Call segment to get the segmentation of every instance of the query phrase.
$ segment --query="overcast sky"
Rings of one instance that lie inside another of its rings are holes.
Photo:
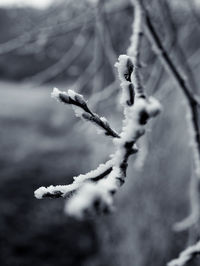
[[[3,6],[14,5],[12,4],[16,5],[21,6],[21,5],[32,6],[40,8],[43,8],[47,6],[52,2],[54,1],[52,0],[0,0],[0,6]],[[55,1],[57,0],[53,0]]]

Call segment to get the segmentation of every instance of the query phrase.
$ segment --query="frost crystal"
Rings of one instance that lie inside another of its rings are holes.
[[[75,100],[75,96],[78,94],[73,91],[74,90],[69,89],[68,91],[68,95],[74,100]]]
[[[168,266],[183,266],[187,264],[187,262],[188,262],[195,256],[199,254],[200,254],[200,241],[198,242],[194,245],[187,248],[187,249],[180,253],[179,258],[173,260],[166,265]]]
[[[73,196],[67,202],[65,206],[65,212],[70,215],[80,219],[84,218],[87,214],[97,214],[109,211],[113,209],[113,195],[125,181],[127,167],[129,156],[137,151],[136,146],[136,142],[145,132],[145,126],[149,118],[156,116],[160,111],[160,104],[153,98],[147,99],[142,87],[138,71],[139,61],[139,51],[141,36],[141,24],[142,14],[140,11],[139,4],[136,4],[134,28],[134,36],[131,40],[134,52],[131,56],[127,55],[121,55],[115,65],[117,67],[122,89],[122,95],[121,100],[124,111],[125,118],[123,122],[122,131],[120,135],[111,128],[106,118],[101,117],[90,110],[83,96],[69,89],[67,94],[56,89],[52,92],[52,97],[65,103],[71,104],[74,109],[76,115],[98,126],[105,134],[114,138],[113,140],[116,150],[107,163],[101,165],[96,169],[84,175],[80,175],[74,178],[72,185],[43,187],[35,191],[35,196],[38,198],[53,197],[66,197],[70,192],[74,192]]]
[[[85,215],[101,212],[107,212],[111,210],[113,201],[112,196],[108,191],[109,190],[105,189],[103,184],[98,184],[87,183],[80,188],[76,195],[67,201],[65,208],[65,211],[67,214],[77,218],[80,219],[84,218]]]
[[[60,101],[59,97],[60,95],[60,93],[62,93],[59,89],[55,88],[54,87],[52,94],[51,92],[51,97],[58,101]]]
[[[70,185],[64,185],[52,186],[52,185],[48,187],[41,187],[34,192],[34,194],[37,199],[41,199],[47,197],[49,196],[47,195],[52,195],[52,197],[65,197],[71,192],[72,192],[78,188],[78,185],[76,184],[72,184]]]

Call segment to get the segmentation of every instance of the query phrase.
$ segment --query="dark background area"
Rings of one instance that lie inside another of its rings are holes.
[[[120,131],[123,112],[118,103],[120,96],[120,88],[114,64],[120,54],[125,54],[130,43],[131,29],[134,16],[133,8],[129,1],[111,0],[95,4],[95,1],[81,1],[76,0],[59,2],[44,10],[28,8],[0,8],[0,174],[0,265],[5,266],[74,266],[151,266],[164,265],[178,254],[188,243],[189,231],[177,233],[173,231],[174,224],[187,216],[189,212],[189,190],[192,167],[192,153],[185,114],[187,110],[184,98],[172,78],[165,71],[147,39],[145,37],[141,48],[143,68],[141,70],[145,87],[148,95],[153,95],[160,100],[163,106],[163,112],[157,119],[149,124],[146,134],[139,143],[140,152],[130,160],[127,181],[115,197],[116,211],[112,214],[82,221],[78,221],[66,216],[63,211],[64,199],[38,201],[34,197],[34,190],[41,186],[45,186],[71,183],[72,177],[96,168],[99,163],[105,162],[113,151],[112,140],[105,136],[96,134],[96,129],[75,117],[71,108],[55,102],[50,96],[53,87],[57,87],[61,90],[72,88],[81,93],[89,100],[89,105],[102,116],[106,116],[111,123]],[[169,54],[181,72],[188,78],[187,82],[195,93],[199,94],[200,46],[200,5],[195,5],[195,1],[154,0],[145,2],[152,20]],[[200,265],[198,258],[190,265]]]

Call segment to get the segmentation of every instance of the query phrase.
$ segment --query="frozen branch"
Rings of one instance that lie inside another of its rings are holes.
[[[129,47],[127,50],[127,55],[131,57],[133,67],[132,80],[134,84],[134,90],[138,97],[145,97],[144,94],[144,90],[141,81],[139,73],[140,63],[140,48],[142,41],[143,31],[142,26],[143,28],[143,11],[140,5],[139,0],[133,0],[134,8],[134,18],[133,27],[132,31],[133,31],[130,41],[131,42]],[[129,81],[129,78],[126,80]],[[132,67],[131,65],[128,67]]]
[[[73,91],[69,90],[68,93],[59,91],[57,88],[53,90],[52,97],[64,103],[72,105],[77,115],[96,124],[102,128],[107,134],[112,136],[115,147],[115,151],[110,160],[105,164],[99,166],[96,170],[92,171],[87,174],[76,177],[71,185],[63,186],[51,186],[47,188],[42,187],[35,191],[35,196],[40,199],[47,197],[65,197],[72,192],[74,192],[73,196],[66,202],[65,211],[68,215],[81,219],[88,215],[108,212],[113,209],[113,196],[125,181],[129,157],[137,151],[136,142],[145,132],[145,127],[149,119],[158,115],[161,109],[159,102],[152,97],[148,98],[145,96],[139,73],[140,60],[139,55],[139,50],[141,45],[142,29],[142,21],[143,13],[138,1],[135,1],[135,16],[133,28],[133,36],[131,39],[131,48],[128,49],[127,55],[123,55],[119,56],[119,60],[116,65],[121,83],[122,92],[121,103],[124,109],[124,118],[122,130],[119,135],[111,129],[107,121],[92,112],[88,106],[82,95],[78,94]]]
[[[65,209],[66,213],[77,218],[83,218],[89,214],[96,214],[104,212],[108,212],[113,210],[113,196],[122,185],[124,184],[126,176],[126,172],[128,165],[128,160],[130,155],[136,152],[134,145],[139,138],[145,133],[145,125],[148,119],[157,115],[160,111],[160,105],[155,99],[151,98],[148,100],[141,98],[139,98],[131,108],[125,119],[123,129],[119,139],[115,139],[114,143],[116,147],[116,151],[112,157],[112,167],[109,175],[105,178],[100,179],[97,183],[88,183],[84,184],[81,188],[66,204]]]
[[[55,87],[52,93],[52,97],[61,102],[67,104],[71,104],[77,117],[80,117],[94,124],[99,128],[102,129],[106,136],[107,135],[115,138],[119,138],[118,132],[117,134],[116,131],[111,128],[106,118],[98,116],[98,115],[90,110],[86,101],[81,94],[76,93],[72,90],[68,90],[68,94],[60,91],[56,88]]]
[[[65,198],[74,192],[83,185],[83,183],[87,181],[96,182],[98,181],[110,173],[112,169],[112,161],[110,160],[104,164],[100,164],[98,168],[89,172],[86,174],[82,174],[73,178],[74,180],[72,184],[68,185],[62,185],[45,187],[41,187],[35,191],[35,197],[38,199],[51,198],[59,198],[61,197]]]
[[[200,255],[200,241],[198,242],[194,245],[189,247],[182,252],[180,254],[178,258],[173,260],[166,265],[168,266],[183,266],[187,264],[187,263],[191,261],[198,255]]]
[[[188,100],[190,104],[194,105],[199,104],[193,96],[192,90],[190,89],[186,83],[186,80],[178,70],[173,62],[169,56],[158,35],[151,21],[150,17],[146,8],[142,5],[142,1],[138,2],[140,3],[140,7],[144,13],[145,25],[146,34],[152,45],[154,51],[158,56],[162,62],[167,71],[172,75],[177,84],[184,94]]]
[[[87,214],[97,214],[100,212],[107,212],[113,210],[113,196],[125,181],[129,156],[135,152],[135,145],[137,141],[145,132],[145,126],[149,118],[156,116],[161,110],[160,104],[153,98],[146,99],[141,84],[137,66],[139,65],[139,52],[134,52],[132,57],[125,55],[121,55],[119,58],[119,62],[116,64],[121,82],[122,92],[122,98],[121,103],[124,108],[125,120],[124,118],[122,131],[119,138],[113,140],[116,150],[112,157],[112,161],[113,165],[112,170],[106,178],[102,179],[95,184],[85,184],[66,204],[65,211],[69,214],[78,218],[83,218]],[[132,40],[132,44],[138,43],[135,49],[139,49],[141,38],[137,35],[141,35],[141,29],[136,27],[141,27],[142,23],[138,23],[138,21],[142,21],[135,16],[136,25],[133,29],[137,28],[134,35],[136,40]],[[141,12],[136,11],[136,16],[140,16]],[[89,194],[91,196],[85,196]]]

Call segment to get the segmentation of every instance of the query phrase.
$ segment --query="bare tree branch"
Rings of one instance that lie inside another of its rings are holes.
[[[117,134],[116,131],[112,129],[108,122],[106,118],[102,117],[91,111],[91,109],[89,108],[87,103],[83,97],[83,96],[71,90],[68,90],[68,94],[65,92],[60,91],[56,88],[55,88],[52,93],[52,97],[61,102],[67,104],[72,105],[74,109],[76,116],[80,117],[88,121],[93,123],[103,130],[104,134],[115,138],[119,138],[118,132]]]
[[[115,153],[111,156],[111,160],[101,167],[94,171],[75,179],[74,183],[71,185],[63,187],[57,186],[55,187],[51,186],[47,188],[42,187],[35,191],[35,195],[37,198],[50,197],[64,197],[75,188],[77,181],[80,186],[72,198],[70,198],[66,205],[65,209],[66,213],[77,218],[83,218],[89,214],[97,214],[100,212],[106,212],[112,210],[113,206],[113,195],[121,186],[125,181],[129,156],[137,151],[135,145],[137,141],[145,132],[145,126],[148,120],[158,114],[161,108],[159,102],[153,98],[147,99],[144,93],[143,87],[141,83],[140,76],[138,72],[140,63],[139,50],[142,38],[142,21],[143,13],[138,1],[134,2],[135,6],[135,16],[133,28],[133,36],[131,39],[131,47],[128,51],[128,55],[121,55],[119,58],[119,62],[116,64],[121,82],[121,86],[123,91],[121,103],[124,108],[125,119],[124,117],[122,132],[119,137],[115,137],[114,143],[116,147]],[[69,97],[81,104],[81,108],[91,116],[91,111],[86,108],[84,99],[71,92],[67,95],[56,91],[53,95],[60,100],[69,103],[70,101]],[[95,183],[82,183],[86,180],[95,180]]]

